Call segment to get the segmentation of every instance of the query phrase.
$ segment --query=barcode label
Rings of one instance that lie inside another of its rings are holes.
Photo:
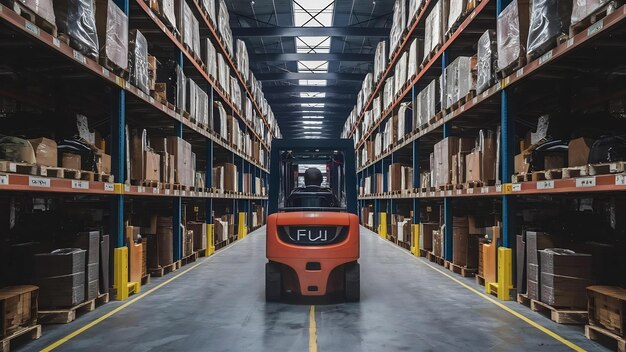
[[[496,192],[498,193],[502,193],[502,185],[497,185],[496,188]]]
[[[474,188],[468,188],[467,193],[470,194],[474,194]]]
[[[481,189],[481,193],[486,194],[484,193],[489,193],[489,187],[482,187]]]
[[[25,21],[25,29],[37,36],[39,36],[39,28],[33,23],[29,21]]]
[[[547,180],[545,181],[538,181],[537,184],[537,189],[541,190],[548,189],[554,189],[554,181],[552,180]]]
[[[615,180],[615,185],[626,185],[626,175],[616,175]],[[1,185],[1,181],[0,183]]]
[[[587,33],[588,36],[592,36],[603,28],[603,20],[600,20],[592,25],[588,28]]]
[[[9,183],[9,179],[8,175],[0,175],[0,185],[8,185]]]
[[[576,181],[576,187],[595,187],[596,185],[596,178],[594,177],[585,177],[581,178],[577,178]]]
[[[567,40],[567,45],[566,43],[567,48],[571,47],[574,43],[574,40],[575,39],[571,38]]]
[[[461,189],[457,189],[456,192],[457,195],[461,195],[462,194],[462,190]]]
[[[130,186],[128,185],[124,185],[124,192],[130,192]]]
[[[513,184],[512,185],[512,192],[520,192],[522,189],[522,185],[519,183],[515,183]]]
[[[523,67],[521,68],[520,69],[516,71],[516,78],[518,78],[522,76],[523,76],[524,72],[524,68]]]
[[[56,38],[53,38],[52,42],[54,46],[55,46],[59,48],[60,46],[60,40]]]
[[[76,180],[72,180],[71,188],[76,189],[89,189],[89,183],[88,181]]]
[[[104,190],[108,192],[112,192],[116,189],[115,188],[113,183],[105,183],[104,186]]]
[[[541,65],[548,61],[552,58],[552,50],[549,51],[540,57],[539,62],[540,66]]]
[[[30,176],[29,179],[29,186],[33,187],[37,187],[50,188],[50,179],[46,178],[38,177],[34,177]]]
[[[86,60],[85,56],[81,53],[75,50],[73,50],[73,56],[75,60],[83,64],[86,64]]]

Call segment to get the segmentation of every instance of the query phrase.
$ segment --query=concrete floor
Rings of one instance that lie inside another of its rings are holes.
[[[198,266],[184,274],[193,264],[143,287],[143,295],[137,301],[111,302],[69,324],[45,326],[43,338],[15,350],[41,350],[111,311],[115,313],[57,347],[59,351],[112,350],[139,351],[305,351],[309,349],[310,305],[266,304],[264,298],[265,237],[262,229],[211,257],[200,259]],[[315,305],[315,319],[318,351],[518,351],[564,351],[570,348],[432,268],[443,269],[408,253],[362,228],[361,259],[362,302],[353,304]],[[542,325],[585,350],[606,350],[584,337],[581,327],[559,325],[514,302],[505,302],[506,306]],[[452,276],[481,291],[482,287],[475,285],[473,279],[463,279],[456,275]],[[165,283],[180,273],[184,273],[170,283]]]

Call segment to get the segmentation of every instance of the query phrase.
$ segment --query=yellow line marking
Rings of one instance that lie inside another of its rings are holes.
[[[408,253],[407,253],[400,248],[385,240],[379,238],[393,247],[403,251],[402,252],[409,255],[420,263],[428,267],[433,270],[438,272],[472,292],[521,320],[527,323],[538,330],[544,333],[567,346],[573,350],[580,352],[582,352],[586,350],[538,323],[508,307],[494,298],[479,291],[439,269]]]
[[[72,332],[41,350],[41,352],[49,352],[59,347],[77,336],[107,319],[124,309],[133,304],[180,277],[186,274],[201,265],[208,262],[211,259],[240,243],[244,239],[238,240],[221,249],[212,256],[208,257],[199,263],[195,264],[191,267],[164,282],[160,284],[131,300],[100,317],[78,329]]]
[[[317,334],[316,329],[315,310],[315,306],[312,305],[310,308],[310,314],[309,335],[309,352],[317,352],[318,348],[317,347]]]

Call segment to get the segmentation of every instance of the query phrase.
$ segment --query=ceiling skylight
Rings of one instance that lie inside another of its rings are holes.
[[[301,103],[301,106],[304,108],[322,108],[326,105],[323,103]]]
[[[303,126],[303,128],[308,130],[310,129],[314,129],[319,130],[317,129],[322,129],[322,127],[320,126]]]
[[[327,80],[316,80],[310,79],[312,80],[299,80],[299,85],[303,86],[326,86],[327,82]]]
[[[324,73],[328,72],[328,61],[298,61],[298,72],[313,73]]]
[[[301,92],[300,95],[301,98],[323,98],[325,97],[325,93],[323,92]]]
[[[330,37],[296,37],[296,47],[298,53],[330,53]]]
[[[309,27],[324,27],[332,25],[332,17],[334,6],[334,0],[293,0],[294,16],[294,23],[296,26]]]

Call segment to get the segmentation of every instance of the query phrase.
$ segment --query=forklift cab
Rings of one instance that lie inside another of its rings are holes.
[[[267,232],[266,297],[268,301],[277,301],[286,295],[320,296],[342,291],[347,301],[359,300],[359,227],[357,211],[356,177],[353,142],[349,140],[308,139],[300,140],[276,140],[272,141]]]

